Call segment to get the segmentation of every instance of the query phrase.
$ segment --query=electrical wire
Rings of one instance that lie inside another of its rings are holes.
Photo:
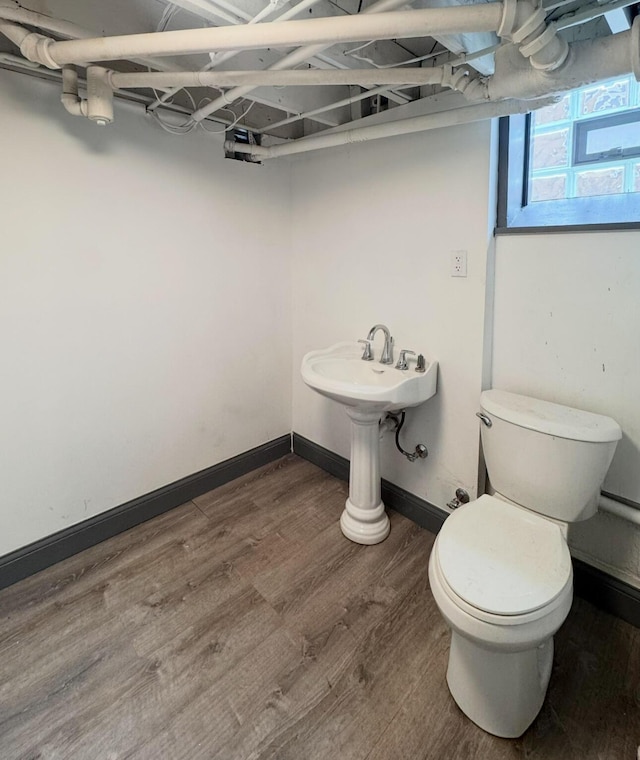
[[[187,121],[186,123],[179,125],[173,125],[166,122],[158,115],[157,111],[151,112],[154,119],[165,131],[175,135],[181,135],[190,133],[197,128],[197,123]]]
[[[215,130],[209,129],[204,126],[204,120],[199,122],[201,126],[207,133],[214,134],[221,134],[236,126],[250,111],[253,107],[257,101],[252,101],[246,110],[241,114],[231,123],[220,130]],[[229,109],[219,109],[229,111],[235,116],[234,112]]]
[[[441,51],[433,52],[438,43],[435,43],[428,54],[416,57],[397,63],[379,64],[369,57],[357,55],[358,51],[362,50],[377,41],[373,40],[345,52],[345,55],[349,55],[355,59],[366,62],[378,69],[382,69],[395,68],[420,62],[431,59],[448,52],[446,49]]]
[[[168,3],[164,10],[156,29],[157,32],[161,32],[166,31],[169,24],[174,17],[181,9],[180,7],[175,5],[172,3]]]
[[[154,119],[164,131],[174,135],[181,135],[191,133],[198,125],[189,119],[182,124],[172,124],[163,120],[155,110],[147,113],[151,113]],[[163,12],[156,28],[156,32],[165,32],[167,28],[174,17],[180,12],[181,8],[173,3],[168,3]],[[196,109],[195,100],[187,88],[183,88],[186,95],[191,102],[194,112]],[[157,101],[160,101],[163,96],[154,88],[151,88]],[[172,97],[165,102],[170,103],[174,102]],[[149,66],[147,71],[152,72]]]

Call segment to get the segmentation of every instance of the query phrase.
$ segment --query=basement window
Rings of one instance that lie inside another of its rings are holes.
[[[590,229],[640,228],[640,85],[632,75],[574,90],[554,104],[527,115],[507,117],[500,120],[500,141],[497,233]]]

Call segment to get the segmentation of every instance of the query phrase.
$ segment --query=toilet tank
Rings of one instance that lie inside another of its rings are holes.
[[[616,421],[608,417],[500,390],[488,390],[481,394],[480,407],[492,425],[481,424],[481,438],[490,483],[497,493],[528,509],[563,522],[572,522],[587,519],[595,514],[601,487],[622,432]]]

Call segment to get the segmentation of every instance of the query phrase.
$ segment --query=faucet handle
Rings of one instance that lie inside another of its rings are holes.
[[[407,370],[408,366],[407,359],[406,360],[407,355],[415,355],[414,351],[404,349],[400,351],[398,360],[395,366],[396,369],[403,370]]]
[[[423,374],[426,370],[426,365],[425,358],[423,354],[418,354],[416,368],[415,366],[415,371]]]
[[[360,339],[356,342],[365,344],[365,347],[361,359],[365,361],[373,361],[373,356],[371,348],[371,341],[364,339]]]

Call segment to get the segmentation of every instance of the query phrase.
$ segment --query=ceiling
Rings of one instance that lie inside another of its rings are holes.
[[[333,84],[318,86],[199,87],[127,90],[124,97],[141,101],[166,128],[181,133],[200,127],[214,131],[237,124],[269,141],[291,140],[346,126],[378,112],[405,112],[408,104],[433,100],[444,89],[438,85],[416,86]],[[494,71],[494,50],[501,41],[493,31],[402,39],[388,39],[299,48],[274,48],[148,59],[118,60],[107,63],[110,68],[124,72],[156,70],[186,71],[225,71],[277,69],[370,70],[402,67],[424,69],[450,63],[458,65],[471,79],[490,76]],[[0,7],[26,9],[73,23],[93,37],[271,22],[283,16],[287,19],[337,18],[371,12],[372,0],[175,0],[171,3],[160,0],[26,0],[20,4],[13,0],[0,0]],[[591,0],[544,0],[547,21],[561,20],[561,35],[569,41],[600,37],[629,28],[638,7],[624,0],[600,4]],[[48,78],[60,78],[59,72],[21,62],[18,48],[0,33],[0,66]],[[396,8],[428,8],[474,4],[472,0],[416,0]],[[45,32],[54,39],[65,39],[64,35]],[[190,117],[195,111],[201,118],[195,123]]]

